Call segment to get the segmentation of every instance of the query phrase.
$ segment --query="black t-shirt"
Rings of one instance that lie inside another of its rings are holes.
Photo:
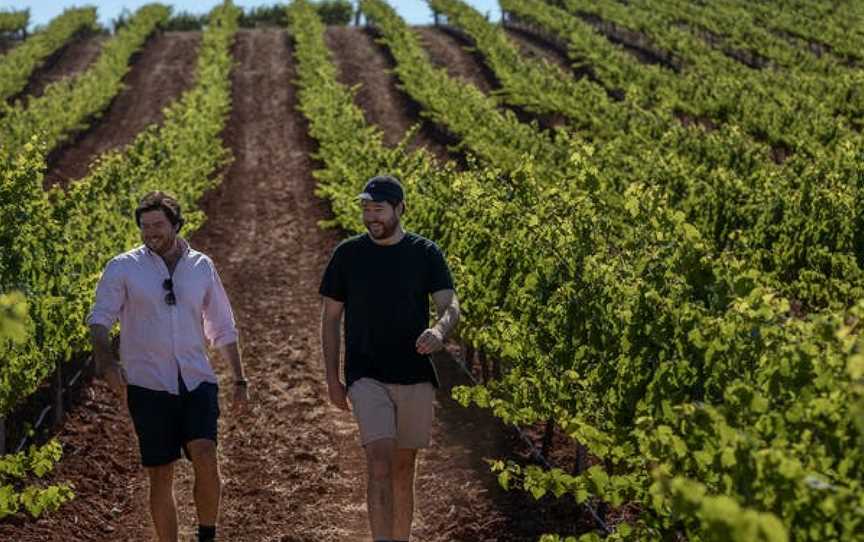
[[[319,291],[324,296],[345,303],[345,379],[348,386],[360,378],[369,377],[386,383],[407,384],[430,382],[438,387],[438,380],[430,357],[416,352],[416,341],[430,323],[429,302],[430,294],[445,289],[454,289],[452,277],[442,253],[435,243],[416,234],[408,233],[395,245],[379,246],[366,234],[351,237],[337,246],[325,271]]]

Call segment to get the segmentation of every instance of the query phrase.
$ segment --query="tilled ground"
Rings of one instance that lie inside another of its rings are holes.
[[[18,97],[18,99],[41,96],[48,85],[64,78],[74,76],[86,70],[96,59],[101,51],[102,45],[107,38],[101,35],[88,34],[86,35],[79,35],[46,60],[43,65],[35,70],[31,76],[27,86]]]
[[[200,32],[160,32],[151,38],[135,59],[123,82],[124,87],[93,127],[80,135],[73,141],[51,153],[49,157],[49,173],[46,177],[46,186],[59,182],[67,183],[84,177],[94,159],[107,150],[121,147],[133,141],[136,135],[148,125],[161,122],[163,109],[194,84],[197,52],[201,37]]]
[[[460,40],[438,28],[421,26],[413,28],[420,38],[421,42],[435,65],[446,69],[449,75],[464,82],[474,84],[478,89],[487,94],[496,86],[496,82],[490,70],[479,60],[479,56],[468,51],[465,44]]]
[[[527,59],[540,61],[545,60],[551,64],[559,66],[566,74],[572,71],[571,62],[566,55],[547,46],[534,36],[529,33],[515,30],[509,28],[506,32],[511,41],[519,47],[521,54]]]
[[[357,105],[363,109],[367,122],[379,126],[383,131],[385,144],[394,145],[399,143],[409,128],[422,121],[422,127],[409,146],[409,151],[421,146],[441,160],[446,160],[448,156],[445,146],[434,138],[434,127],[419,117],[419,106],[398,89],[395,78],[390,73],[393,68],[392,59],[385,54],[380,46],[374,43],[374,37],[367,31],[354,27],[329,27],[325,36],[340,75],[340,82],[349,86],[359,85],[355,98]]]
[[[202,204],[209,221],[189,242],[213,257],[234,306],[254,402],[250,411],[239,416],[230,409],[231,373],[221,360],[214,360],[223,385],[219,447],[224,487],[219,539],[227,541],[369,541],[365,502],[365,462],[351,415],[337,411],[326,399],[318,335],[320,275],[340,235],[317,228],[318,221],[328,217],[328,205],[314,196],[313,162],[309,155],[315,148],[297,106],[291,46],[287,34],[277,30],[240,31],[234,48],[233,109],[224,137],[235,157],[220,186],[206,195]],[[427,542],[534,541],[542,532],[579,533],[589,527],[575,508],[557,508],[499,489],[484,458],[515,457],[522,451],[517,440],[485,411],[461,408],[448,396],[451,386],[466,382],[450,356],[441,354],[436,360],[442,379],[431,449],[421,455],[417,481],[418,503],[414,539]],[[154,539],[147,511],[146,481],[138,464],[137,447],[125,410],[101,382],[93,383],[58,435],[66,454],[47,482],[70,481],[79,496],[60,511],[35,522],[20,515],[0,524],[0,539],[21,542],[88,541],[149,541]],[[389,90],[357,98],[369,116],[397,140],[417,114],[393,106],[393,78],[364,78],[351,70],[362,70],[364,54],[375,67],[387,62],[380,48],[370,46],[346,61],[344,47],[334,49],[347,79]],[[196,521],[192,498],[191,466],[182,461],[176,471],[182,541],[193,541]],[[465,76],[483,82],[450,38],[432,30],[432,41],[444,40],[443,54],[455,55]],[[331,45],[340,38],[330,33]]]
[[[296,88],[289,83],[296,77],[287,34],[277,30],[240,32],[234,52],[238,64],[233,79],[233,110],[225,140],[236,157],[220,188],[206,198],[204,209],[210,219],[192,243],[213,257],[220,269],[235,310],[244,344],[244,355],[256,402],[254,412],[244,420],[226,416],[222,428],[222,462],[226,493],[222,517],[225,540],[362,540],[365,526],[361,508],[351,499],[359,457],[349,445],[352,426],[350,416],[337,414],[325,400],[318,342],[319,298],[317,292],[319,276],[338,237],[317,227],[317,221],[327,217],[325,204],[313,196],[311,145],[302,116],[296,109]],[[192,499],[185,484],[179,500],[188,503]]]

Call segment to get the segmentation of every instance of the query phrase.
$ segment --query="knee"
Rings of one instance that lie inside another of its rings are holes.
[[[412,453],[405,453],[401,450],[396,456],[393,462],[393,475],[395,480],[404,481],[411,481],[414,477],[416,461],[415,463],[416,454]]]
[[[191,441],[187,445],[187,450],[194,467],[198,471],[218,471],[218,456],[215,443],[208,440]]]
[[[368,466],[369,468],[369,475],[370,479],[378,481],[390,480],[392,476],[392,463],[388,458],[370,458]]]
[[[393,467],[393,476],[399,479],[405,479],[413,477],[414,470],[414,466],[413,462],[401,461],[395,461]]]

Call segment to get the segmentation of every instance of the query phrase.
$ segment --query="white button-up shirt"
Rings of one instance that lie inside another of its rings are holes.
[[[95,303],[87,320],[88,325],[98,324],[110,328],[120,318],[120,356],[129,384],[179,395],[178,372],[188,390],[193,390],[202,382],[218,383],[207,354],[205,337],[214,349],[238,341],[238,334],[229,300],[213,263],[209,257],[191,248],[181,239],[181,254],[172,277],[163,258],[143,245],[112,259],[107,265],[97,286]],[[172,278],[176,305],[167,304],[163,282]]]

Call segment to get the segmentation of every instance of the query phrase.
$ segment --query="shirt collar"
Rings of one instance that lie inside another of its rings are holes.
[[[191,249],[191,247],[188,242],[183,237],[178,237],[177,239],[180,245],[180,259],[182,259],[188,255]],[[151,256],[157,257],[161,258],[161,256],[153,251],[145,244],[144,247],[145,252]]]

